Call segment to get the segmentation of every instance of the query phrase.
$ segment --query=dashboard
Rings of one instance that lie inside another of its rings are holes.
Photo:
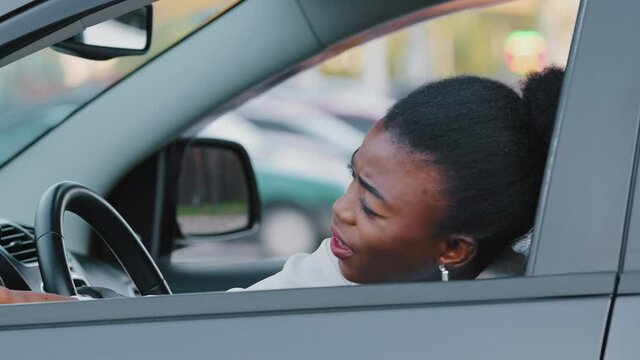
[[[43,285],[39,268],[33,227],[20,224],[4,219],[0,219],[0,278],[6,287],[16,290],[27,290],[43,292]],[[66,256],[70,274],[76,288],[87,286],[95,286],[107,288],[125,296],[135,296],[140,294],[122,267],[109,262],[85,255],[77,254],[67,251]]]

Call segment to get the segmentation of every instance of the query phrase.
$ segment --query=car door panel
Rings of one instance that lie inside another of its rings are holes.
[[[637,359],[640,353],[640,343],[637,338],[640,328],[640,299],[640,295],[631,296],[621,296],[616,299],[611,322],[609,329],[609,333],[604,360]]]
[[[0,307],[0,344],[8,358],[33,358],[67,353],[68,349],[59,346],[72,338],[74,350],[97,359],[139,356],[156,359],[170,359],[187,354],[193,357],[220,356],[227,358],[295,358],[324,359],[328,357],[386,359],[390,358],[443,357],[455,358],[520,359],[560,358],[567,359],[595,359],[599,353],[615,279],[615,273],[459,281],[446,283],[394,284],[345,287],[180,295],[5,307]]]
[[[326,311],[259,313],[237,316],[231,314],[220,318],[187,317],[163,321],[113,323],[109,321],[94,325],[73,325],[51,331],[46,329],[3,330],[0,342],[7,358],[34,358],[62,353],[61,344],[70,345],[75,354],[89,354],[92,359],[142,358],[173,359],[187,355],[194,358],[250,359],[254,358],[307,359],[348,358],[355,359],[441,358],[466,359],[594,359],[598,358],[602,333],[606,320],[609,297],[602,297],[464,305],[442,305],[399,308],[354,308]]]

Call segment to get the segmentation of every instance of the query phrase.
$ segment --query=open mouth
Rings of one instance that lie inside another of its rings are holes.
[[[340,259],[344,259],[349,257],[353,255],[353,250],[347,246],[336,229],[333,226],[331,230],[332,236],[330,243],[331,250],[334,255]]]

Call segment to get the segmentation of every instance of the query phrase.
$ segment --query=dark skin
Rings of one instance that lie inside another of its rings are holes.
[[[368,283],[437,280],[441,279],[438,265],[445,265],[450,272],[450,279],[468,279],[476,277],[482,268],[476,259],[477,244],[474,239],[463,234],[444,234],[439,231],[439,226],[448,213],[450,200],[446,197],[446,180],[441,169],[430,161],[428,157],[410,152],[394,142],[392,136],[384,130],[380,121],[369,132],[353,158],[352,167],[354,178],[345,194],[333,204],[333,224],[343,241],[354,253],[350,256],[339,259],[340,270],[345,278],[355,283]],[[75,300],[77,299],[58,295],[14,290],[0,287],[0,304]]]
[[[43,293],[39,293],[28,291],[21,291],[13,290],[0,286],[0,304],[23,303],[44,302],[77,300],[77,299],[69,297],[53,294]]]
[[[427,156],[410,152],[395,142],[390,134],[383,129],[382,122],[378,122],[367,134],[360,149],[353,155],[352,167],[354,178],[345,194],[333,204],[333,224],[343,242],[353,251],[353,255],[339,260],[340,269],[345,279],[358,283],[368,283],[431,280],[439,280],[441,275],[437,265],[445,265],[451,273],[451,278],[474,278],[480,272],[474,261],[478,246],[474,239],[463,234],[442,234],[439,226],[449,211],[449,200],[446,196],[446,180],[441,169],[430,161]]]

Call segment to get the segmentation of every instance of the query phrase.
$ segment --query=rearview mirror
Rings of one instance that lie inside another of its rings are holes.
[[[207,139],[198,139],[189,143],[184,150],[178,184],[176,219],[181,234],[186,237],[203,236],[208,237],[236,233],[243,230],[253,229],[259,218],[259,202],[255,178],[247,153],[239,144],[227,141]]]
[[[83,32],[57,44],[52,47],[57,51],[84,58],[96,60],[105,60],[117,57],[146,54],[151,44],[152,22],[152,9],[150,5],[87,28]]]

